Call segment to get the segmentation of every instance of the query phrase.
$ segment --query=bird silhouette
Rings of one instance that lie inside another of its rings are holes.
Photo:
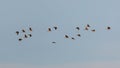
[[[19,35],[19,31],[16,31],[16,34]]]
[[[88,30],[88,27],[85,27],[85,30]]]
[[[27,34],[31,37],[32,37],[32,34]]]
[[[32,29],[33,28],[29,27],[29,30],[32,31]]]
[[[89,23],[88,25],[87,23],[87,27],[90,27]]]
[[[70,38],[73,40],[75,40],[75,38],[73,37]]]
[[[78,34],[76,35],[80,37],[82,35]]]
[[[65,35],[65,38],[69,38],[69,36],[67,35]]]
[[[57,30],[57,27],[55,25],[54,29]]]
[[[53,42],[51,43],[55,43],[57,42]]]
[[[51,28],[48,28],[48,31],[51,31]]]
[[[108,26],[107,29],[110,30],[112,28]]]
[[[92,29],[94,30],[90,30],[93,32],[95,32],[95,29]]]
[[[20,41],[22,41],[22,38],[17,39]]]
[[[78,27],[75,28],[78,30],[80,30],[80,28]]]
[[[27,38],[29,37],[25,34],[24,37]]]
[[[22,32],[25,32],[24,28],[23,30],[22,28]]]

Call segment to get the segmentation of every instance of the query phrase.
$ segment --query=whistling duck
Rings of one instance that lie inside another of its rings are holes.
[[[65,35],[65,38],[69,38],[69,36],[67,35]]]
[[[22,31],[23,32],[25,32],[24,28]]]
[[[32,28],[30,26],[29,30],[32,31]]]
[[[16,34],[19,35],[19,31],[16,31]]]
[[[90,30],[93,32],[95,32],[95,29],[92,29],[94,30]]]
[[[57,30],[57,27],[55,25],[54,29]]]
[[[48,28],[48,31],[51,31],[51,28]]]
[[[17,39],[20,41],[22,41],[22,38]]]
[[[78,30],[80,30],[80,28],[78,27],[75,28]]]

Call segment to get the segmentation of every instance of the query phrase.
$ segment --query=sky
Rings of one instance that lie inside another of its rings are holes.
[[[0,0],[0,42],[0,68],[119,68],[120,66],[120,53],[119,55],[120,49],[120,41],[119,43],[120,37],[119,39],[120,31],[119,33],[120,17],[119,0]],[[23,29],[27,30],[31,26],[33,30],[32,33],[32,37],[19,42],[18,39],[19,38],[23,36],[23,35],[22,31],[20,36],[18,36],[14,33],[17,31],[21,31]],[[86,24],[90,24],[91,25],[90,29],[96,29],[96,32],[86,31],[85,32],[84,28]],[[66,39],[64,37],[65,34],[67,34],[76,38],[76,40]],[[57,26],[58,30],[50,32],[47,31],[48,28],[53,28],[53,26]],[[80,27],[80,32],[75,29],[76,25]],[[80,38],[76,37],[76,33],[80,33],[81,34]],[[110,26],[112,30],[106,30],[106,26]],[[57,42],[55,43],[57,44],[52,44],[53,41]]]

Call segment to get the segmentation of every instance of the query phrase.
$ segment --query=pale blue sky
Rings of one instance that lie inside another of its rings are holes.
[[[80,68],[80,66],[78,65],[84,65],[81,68],[90,68],[85,66],[88,65],[94,66],[94,63],[96,63],[96,66],[103,62],[106,63],[111,61],[110,66],[113,62],[116,67],[116,63],[118,63],[118,67],[119,67],[120,61],[120,53],[119,55],[120,49],[120,39],[119,37],[120,33],[119,29],[120,21],[120,11],[119,7],[120,5],[120,1],[118,0],[1,0],[0,3],[0,33],[0,67],[3,66],[2,68],[13,68],[17,68],[19,67],[14,67],[15,65],[20,67],[23,64],[26,66],[32,65],[29,67],[34,68],[34,65],[35,66],[39,68],[39,66],[46,66],[46,67],[43,68],[51,68],[47,66],[56,66],[55,68],[61,67],[59,66],[65,64],[67,64],[65,68],[69,67],[69,65],[73,64],[73,66]],[[18,36],[16,36],[15,32],[16,30],[20,30],[23,28],[27,29],[30,25],[33,29],[33,37],[20,42],[17,41]],[[77,40],[68,40],[64,38],[64,34],[69,34],[70,36],[74,36],[77,32],[75,29],[76,25],[81,27],[81,31],[79,32],[83,35],[82,36],[81,38],[77,38]],[[85,31],[82,29],[86,24],[90,24],[92,26],[91,29],[97,29],[96,30],[95,34],[89,31]],[[50,33],[47,32],[47,27],[51,27],[58,25],[58,31],[53,31]],[[112,29],[110,31],[106,30],[106,26],[111,26]],[[55,44],[51,44],[52,40],[58,42]],[[107,68],[103,64],[103,68]],[[93,62],[93,64],[88,64],[92,62]],[[55,67],[50,67],[53,68]]]

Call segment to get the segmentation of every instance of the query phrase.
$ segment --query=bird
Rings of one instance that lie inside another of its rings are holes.
[[[17,39],[20,41],[22,41],[22,38]]]
[[[51,28],[48,28],[48,31],[51,31]]]
[[[89,23],[88,25],[87,23],[87,27],[90,27]]]
[[[55,44],[57,42],[51,42]]]
[[[82,35],[78,34],[76,35],[80,37]]]
[[[95,32],[95,29],[92,29],[94,30],[90,30],[93,32]]]
[[[58,27],[54,26],[54,29],[57,30],[57,28]]]
[[[22,28],[22,32],[25,32],[24,28],[23,30]]]
[[[27,38],[29,37],[25,34],[24,37]]]
[[[65,35],[65,38],[69,38],[69,36],[67,35]]]
[[[19,31],[16,31],[16,34],[19,35]]]
[[[108,26],[107,29],[110,30],[112,28]]]
[[[29,27],[29,30],[32,31],[32,29],[33,28]]]
[[[78,30],[80,30],[80,28],[78,27],[75,28]]]
[[[88,30],[87,26],[86,28],[85,26],[85,30]]]
[[[73,40],[75,40],[75,38],[73,37],[70,38]]]
[[[27,34],[31,37],[32,37],[32,34]]]

